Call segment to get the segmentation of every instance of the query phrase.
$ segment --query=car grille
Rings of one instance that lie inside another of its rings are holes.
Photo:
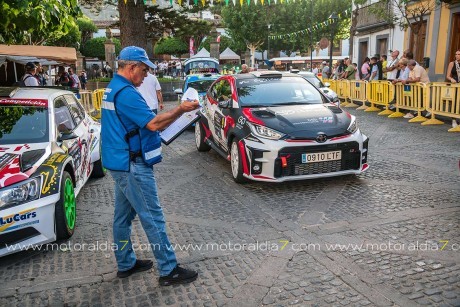
[[[349,142],[347,143],[341,143],[315,146],[293,147],[284,148],[279,152],[277,161],[275,163],[275,177],[288,176],[308,175],[329,173],[354,169],[359,169],[360,165],[361,152],[359,150],[359,144],[356,142]],[[309,153],[333,151],[338,151],[339,149],[342,153],[342,157],[341,160],[318,162],[302,163],[302,154]],[[279,157],[286,157],[287,165],[286,167],[282,167],[281,158]]]

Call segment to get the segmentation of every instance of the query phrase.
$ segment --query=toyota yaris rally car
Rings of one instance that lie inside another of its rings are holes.
[[[105,174],[100,158],[100,125],[88,115],[71,92],[58,89],[36,88],[0,88],[0,256],[12,253],[36,245],[68,238],[74,233],[76,218],[76,197],[90,176],[101,177]]]
[[[230,161],[233,178],[237,182],[243,182],[247,180],[281,182],[285,181],[353,174],[359,174],[367,169],[368,138],[358,130],[356,118],[332,103],[315,87],[299,75],[267,71],[235,75],[223,76],[214,82],[208,91],[202,108],[200,121],[195,127],[195,138],[198,151],[214,150]]]

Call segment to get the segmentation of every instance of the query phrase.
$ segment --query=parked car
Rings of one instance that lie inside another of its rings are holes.
[[[90,176],[101,177],[106,174],[101,162],[100,147],[100,125],[87,114],[72,92],[59,89],[37,88],[0,88],[0,256],[10,254],[37,245],[71,237],[74,232],[77,220],[76,213],[76,197]]]
[[[212,84],[206,95],[199,123],[195,127],[195,138],[198,151],[209,151],[211,148],[230,161],[233,179],[239,183],[248,180],[278,182],[361,173],[367,169],[368,137],[361,133],[355,117],[329,101],[317,88],[297,74],[269,71],[222,76]]]
[[[330,88],[330,83],[327,82],[323,83],[313,72],[297,71],[293,73],[297,73],[323,92],[333,103],[340,104],[340,101],[337,94],[331,89]]]

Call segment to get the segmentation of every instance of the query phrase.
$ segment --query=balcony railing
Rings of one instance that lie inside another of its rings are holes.
[[[385,2],[377,2],[367,6],[358,9],[357,23],[356,28],[359,31],[370,29],[378,27],[390,25],[390,18],[393,14],[390,2],[383,1]]]

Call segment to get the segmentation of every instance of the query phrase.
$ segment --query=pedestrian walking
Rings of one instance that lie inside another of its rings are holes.
[[[159,273],[159,284],[164,286],[180,283],[186,283],[194,281],[199,276],[197,272],[185,269],[179,266],[165,229],[165,220],[162,208],[159,200],[155,176],[152,165],[161,162],[161,139],[158,132],[165,128],[184,113],[199,108],[199,101],[185,101],[171,110],[162,114],[156,115],[151,111],[145,100],[135,87],[140,86],[147,74],[149,67],[154,69],[154,65],[149,59],[144,49],[133,46],[123,48],[119,55],[118,62],[118,71],[107,87],[102,104],[102,156],[103,166],[110,170],[114,183],[115,196],[113,230],[114,243],[120,248],[115,249],[115,255],[118,266],[118,278],[125,278],[137,272],[149,270],[153,265],[152,260],[141,260],[137,259],[131,240],[132,220],[138,215],[149,241],[156,259]]]

